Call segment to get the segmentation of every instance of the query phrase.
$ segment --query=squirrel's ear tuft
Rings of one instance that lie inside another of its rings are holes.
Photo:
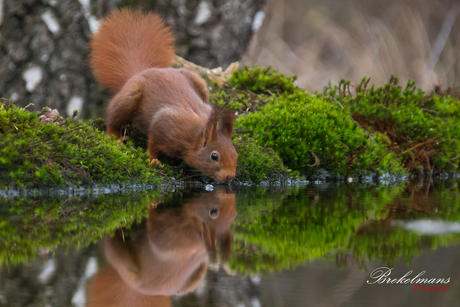
[[[217,138],[217,130],[218,112],[217,108],[214,107],[211,113],[206,126],[203,132],[204,142],[204,143],[203,147],[207,145],[208,142],[212,142],[213,141]]]
[[[221,118],[221,125],[220,129],[225,136],[231,139],[233,131],[233,125],[235,118],[235,116],[230,109],[226,108],[223,112]]]

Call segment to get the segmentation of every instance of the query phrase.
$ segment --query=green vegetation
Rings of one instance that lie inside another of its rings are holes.
[[[129,143],[125,146],[116,141],[114,137],[106,137],[104,132],[96,128],[101,123],[97,121],[87,121],[52,118],[46,124],[39,119],[40,114],[36,112],[31,112],[11,104],[0,103],[0,187],[12,184],[22,187],[69,186],[79,186],[83,184],[105,183],[140,182],[147,184],[158,184],[162,178],[148,162],[148,156],[145,151],[134,147]],[[43,110],[44,115],[49,110]]]
[[[346,257],[350,256],[362,266],[372,259],[381,260],[391,267],[400,256],[408,261],[425,250],[435,249],[439,246],[446,246],[460,243],[460,235],[425,236],[390,226],[390,222],[395,219],[436,218],[446,220],[457,221],[460,213],[459,193],[458,189],[440,189],[429,194],[423,189],[411,191],[402,187],[376,187],[360,188],[344,185],[325,189],[319,188],[304,190],[293,188],[276,197],[268,197],[267,188],[260,187],[255,193],[245,194],[238,198],[238,221],[234,224],[232,232],[236,240],[230,260],[230,267],[242,273],[256,273],[293,268],[306,262],[317,259],[326,259],[336,261],[340,265],[344,265]]]
[[[257,144],[251,137],[244,133],[234,133],[233,138],[233,142],[238,155],[238,163],[236,173],[236,178],[234,182],[244,182],[248,181],[255,182],[259,182],[263,180],[279,179],[288,177],[298,177],[298,174],[287,169],[278,155],[273,149],[263,147]],[[183,160],[163,156],[159,158],[163,164],[162,171],[169,175],[179,180],[197,180],[203,182],[211,182],[212,180],[203,176],[200,172],[186,164]],[[134,146],[146,150],[146,137],[133,125],[129,125],[126,130],[128,135]]]
[[[148,208],[151,202],[157,200],[161,192],[144,191],[146,192],[133,192],[125,194],[107,194],[94,197],[74,197],[68,200],[67,196],[38,198],[33,197],[10,200],[0,198],[0,232],[2,239],[0,243],[0,263],[15,264],[33,259],[36,254],[44,250],[56,251],[58,249],[66,251],[71,247],[82,248],[101,239],[105,234],[112,234],[115,229],[122,227],[129,227],[134,223],[140,223],[148,214]]]
[[[292,95],[282,94],[276,101],[261,108],[259,112],[245,115],[238,120],[237,127],[252,130],[255,139],[263,146],[274,148],[289,168],[308,174],[316,172],[314,167],[320,165],[327,170],[340,176],[361,174],[366,171],[387,172],[403,172],[403,168],[391,152],[386,152],[384,138],[378,134],[375,139],[378,143],[374,144],[350,117],[349,113],[338,105],[304,93],[297,93]]]
[[[302,90],[293,83],[297,80],[297,76],[285,76],[284,74],[280,74],[275,70],[271,70],[271,67],[261,68],[256,65],[256,68],[249,69],[246,65],[245,68],[234,72],[232,77],[228,80],[230,84],[237,87],[237,88],[249,90],[255,93],[274,94],[293,93]]]
[[[295,85],[296,76],[286,76],[270,69],[257,67],[236,71],[223,88],[215,88],[211,95],[210,103],[233,110],[240,116],[235,124],[234,142],[239,156],[236,181],[257,181],[303,175],[314,177],[325,170],[334,177],[380,175],[384,174],[403,175],[409,172],[417,174],[439,174],[458,170],[460,146],[460,101],[447,96],[428,95],[417,89],[412,81],[405,88],[399,87],[397,78],[392,78],[388,84],[377,89],[369,85],[369,79],[365,79],[355,87],[343,80],[338,86],[328,85],[320,94],[310,95]],[[171,177],[181,180],[211,181],[181,161],[162,157],[163,167],[149,165],[146,150],[146,137],[130,124],[125,131],[130,140],[124,145],[104,135],[105,127],[102,120],[80,121],[50,118],[46,109],[39,114],[29,112],[12,104],[0,103],[0,188],[11,184],[21,187],[76,186],[100,183],[138,182],[154,184]],[[47,115],[47,123],[43,123],[38,117]]]
[[[458,221],[460,217],[460,193],[456,181],[445,186],[438,184],[435,188],[406,186],[364,186],[343,185],[311,186],[307,188],[263,187],[248,188],[243,186],[234,186],[238,215],[232,227],[233,246],[229,261],[230,267],[241,273],[267,273],[275,270],[290,269],[316,259],[336,261],[339,266],[344,265],[348,256],[362,266],[372,260],[382,261],[391,266],[401,257],[408,261],[427,250],[460,243],[460,234],[433,236],[422,235],[391,226],[391,220],[426,218]],[[161,195],[159,191],[153,191],[68,198],[63,197],[22,198],[14,200],[0,199],[0,234],[3,238],[0,242],[0,264],[15,264],[32,260],[37,253],[43,252],[66,251],[70,248],[83,248],[122,227],[124,236],[129,237],[142,225],[151,202],[160,203],[159,208],[165,209],[183,205],[183,198],[200,196],[201,191],[185,190],[175,194]]]
[[[235,148],[239,155],[238,160],[238,164],[236,177],[240,180],[245,181],[259,182],[260,180],[285,178],[289,173],[291,177],[297,177],[298,173],[291,173],[291,171],[285,167],[281,159],[273,149],[260,146],[250,137],[246,135],[239,135],[237,134],[233,136],[233,141]]]
[[[392,77],[387,85],[377,88],[369,85],[369,79],[364,78],[354,89],[348,81],[342,80],[338,86],[329,86],[325,88],[320,96],[331,100],[335,100],[344,106],[362,126],[372,132],[379,132],[388,136],[388,150],[395,153],[398,159],[406,168],[410,172],[417,172],[438,173],[448,171],[456,171],[458,166],[460,147],[460,101],[448,96],[441,96],[434,94],[428,95],[416,87],[414,82],[409,81],[405,88],[398,84],[398,78]]]
[[[246,68],[233,74],[228,83],[234,87],[225,89],[213,97],[215,103],[227,106],[243,114],[236,123],[237,130],[250,130],[258,145],[274,149],[279,155],[286,166],[303,174],[314,175],[320,167],[337,176],[376,174],[389,173],[399,175],[406,172],[417,173],[438,174],[451,171],[457,171],[460,147],[460,126],[458,122],[460,114],[460,101],[448,96],[428,95],[415,87],[415,83],[410,81],[405,88],[398,85],[398,79],[393,77],[387,85],[378,88],[368,87],[369,79],[365,79],[353,89],[350,82],[344,80],[337,86],[326,86],[321,94],[309,95],[294,84],[295,78],[257,67],[252,69]]]
[[[53,187],[78,186],[91,184],[132,183],[157,184],[172,176],[180,180],[200,180],[204,182],[210,181],[194,169],[186,165],[183,161],[163,157],[163,167],[149,165],[146,149],[146,138],[134,125],[129,125],[125,131],[130,141],[123,145],[112,137],[105,137],[105,126],[102,120],[90,120],[84,121],[59,118],[59,123],[55,123],[58,118],[53,118],[46,124],[38,118],[49,110],[44,110],[40,113],[28,111],[12,104],[0,103],[0,188],[13,184],[22,188],[39,187]],[[270,178],[288,176],[289,172],[278,156],[273,150],[259,146],[249,136],[234,134],[235,146],[240,156],[237,171],[239,181],[258,181]]]
[[[248,90],[241,90],[233,86],[224,85],[222,89],[217,89],[212,92],[210,96],[210,103],[216,105],[220,107],[226,107],[238,112],[238,114],[257,112],[259,108],[264,106],[268,103],[272,101],[271,95],[261,94],[257,94]]]
[[[411,232],[401,229],[395,228],[382,233],[373,233],[361,235],[360,234],[353,236],[347,247],[342,249],[340,255],[345,255],[346,252],[350,253],[358,264],[363,268],[370,259],[376,259],[381,261],[390,267],[394,267],[397,260],[401,258],[407,263],[410,263],[414,257],[417,257],[427,250],[435,250],[439,247],[444,246],[444,247],[460,243],[460,235],[450,234],[435,236],[429,236]],[[336,257],[337,264],[340,266],[346,266],[345,258]]]

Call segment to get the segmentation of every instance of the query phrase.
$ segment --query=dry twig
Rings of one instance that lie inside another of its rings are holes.
[[[196,73],[200,75],[206,79],[208,79],[212,82],[216,82],[219,87],[225,83],[229,77],[231,77],[234,71],[238,70],[240,65],[239,62],[234,62],[229,65],[225,71],[223,71],[222,67],[211,69],[197,65],[184,59],[181,57],[176,55],[173,62],[173,67],[178,68],[185,68]]]
[[[312,154],[315,159],[315,163],[311,165],[307,165],[310,167],[320,166],[318,165],[320,165],[320,161],[318,157],[316,155],[311,149],[311,147],[309,150],[311,154]]]
[[[408,153],[409,152],[413,150],[414,149],[427,144],[432,142],[436,139],[435,138],[431,138],[433,139],[430,139],[424,142],[418,144],[409,149],[408,149],[401,153],[402,154]]]

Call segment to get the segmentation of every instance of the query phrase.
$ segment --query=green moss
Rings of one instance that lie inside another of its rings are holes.
[[[327,86],[319,96],[309,95],[294,84],[296,77],[289,77],[267,68],[256,67],[236,71],[223,88],[215,88],[211,95],[211,104],[229,108],[239,115],[235,128],[234,143],[240,158],[237,170],[237,180],[248,180],[257,181],[269,178],[286,176],[290,169],[301,174],[313,175],[324,169],[336,176],[359,176],[373,174],[415,172],[425,171],[434,174],[457,169],[460,149],[460,127],[458,123],[460,112],[460,102],[448,96],[426,95],[411,82],[404,88],[398,85],[396,78],[392,78],[388,84],[380,88],[368,87],[369,80],[365,79],[355,88],[356,94],[352,94],[350,82],[343,81],[337,86]],[[162,158],[163,166],[161,170],[148,164],[148,156],[146,152],[146,137],[132,125],[127,126],[126,133],[130,140],[124,147],[115,140],[104,136],[105,127],[102,120],[86,121],[66,120],[62,125],[44,124],[39,121],[37,113],[32,113],[8,104],[0,104],[0,187],[12,184],[24,187],[79,185],[95,183],[132,182],[158,183],[162,177],[173,176],[181,180],[211,181],[178,159]]]
[[[268,179],[277,179],[289,177],[296,177],[297,175],[285,167],[281,159],[274,150],[257,145],[254,139],[247,135],[241,134],[235,134],[233,137],[233,143],[238,154],[237,179],[241,181],[250,181],[257,182]]]
[[[293,93],[302,90],[293,83],[297,80],[297,76],[286,76],[283,74],[278,74],[277,70],[272,70],[271,67],[263,68],[257,66],[254,68],[249,68],[246,66],[241,70],[235,71],[232,76],[228,81],[232,85],[240,89],[246,89],[258,94],[272,94]]]
[[[0,241],[0,265],[4,263],[15,264],[33,259],[40,250],[47,249],[52,251],[61,250],[67,250],[71,247],[82,248],[101,239],[104,235],[112,233],[117,228],[130,226],[134,223],[140,223],[148,214],[148,209],[152,201],[158,201],[160,191],[146,191],[121,194],[110,194],[100,195],[94,198],[88,197],[74,197],[69,200],[66,196],[37,198],[33,197],[10,200],[0,198],[0,233],[2,237]]]
[[[292,172],[285,167],[282,161],[276,153],[272,149],[263,147],[259,145],[250,137],[244,134],[236,133],[233,136],[233,142],[238,155],[238,161],[235,182],[246,181],[259,182],[263,180],[275,179],[298,176],[295,172]],[[215,181],[203,175],[195,169],[189,166],[182,159],[176,159],[162,155],[159,158],[163,165],[160,171],[178,180],[191,181],[189,180],[200,181],[204,183]],[[131,125],[127,129],[127,134],[133,142],[135,146],[145,149],[146,145],[146,138],[135,126]]]
[[[269,95],[263,94],[256,94],[248,90],[242,90],[237,88],[233,86],[225,86],[222,88],[214,88],[214,92],[211,92],[210,99],[210,103],[217,106],[222,107],[226,107],[230,109],[238,112],[238,114],[242,114],[250,112],[256,112],[259,108],[264,106],[272,100]]]
[[[390,152],[385,152],[385,138],[380,135],[375,136],[376,143],[369,139],[367,134],[360,129],[357,123],[352,120],[348,111],[343,109],[337,104],[304,93],[300,92],[293,94],[283,94],[277,99],[273,99],[273,103],[268,104],[258,112],[240,117],[236,124],[237,128],[252,130],[254,137],[260,145],[272,148],[278,153],[287,166],[302,173],[311,174],[317,169],[308,165],[315,165],[315,154],[319,159],[319,165],[338,175],[361,174],[366,171],[387,172],[402,172],[403,168]]]
[[[150,184],[158,184],[162,178],[148,162],[148,156],[145,151],[134,147],[130,143],[123,145],[112,137],[106,137],[104,132],[96,128],[101,125],[100,121],[75,121],[68,119],[59,125],[52,122],[46,124],[40,121],[37,112],[29,112],[12,104],[0,103],[0,187],[12,184],[22,187],[66,186],[78,186],[83,184],[104,183],[139,182]]]
[[[414,82],[409,81],[404,88],[398,84],[398,79],[393,76],[385,86],[377,88],[368,85],[369,79],[364,78],[360,84],[355,87],[356,94],[351,95],[352,89],[349,82],[342,80],[338,86],[327,86],[321,95],[326,98],[337,100],[365,127],[373,131],[378,131],[387,135],[391,141],[388,149],[394,152],[399,160],[412,172],[425,169],[429,173],[457,170],[459,159],[458,154],[460,150],[460,127],[458,123],[460,115],[460,101],[449,97],[441,97],[434,94],[428,95],[416,87]]]

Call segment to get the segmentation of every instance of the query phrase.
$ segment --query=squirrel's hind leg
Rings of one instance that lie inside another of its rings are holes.
[[[107,135],[115,135],[116,139],[123,141],[120,131],[122,127],[133,119],[135,111],[137,110],[143,95],[143,89],[144,83],[142,79],[138,77],[134,77],[128,81],[109,103],[106,114]]]

